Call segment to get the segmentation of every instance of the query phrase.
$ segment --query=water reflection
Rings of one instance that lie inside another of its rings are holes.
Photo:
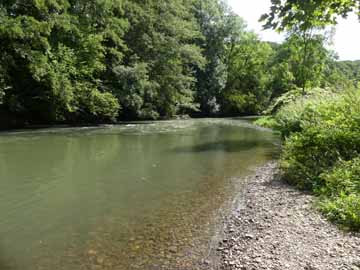
[[[0,209],[2,216],[0,223],[0,269],[18,270],[49,269],[59,270],[106,269],[200,269],[198,263],[209,254],[209,247],[217,222],[218,211],[229,200],[236,189],[242,176],[249,172],[249,168],[263,163],[274,153],[278,153],[275,143],[279,140],[272,133],[252,127],[246,120],[210,120],[157,122],[145,125],[111,126],[101,128],[52,130],[0,135]]]
[[[269,142],[263,141],[265,142],[260,142],[256,140],[243,140],[241,141],[223,141],[213,142],[197,145],[192,146],[188,147],[178,148],[173,149],[177,152],[207,152],[211,151],[232,152],[237,152],[244,151],[255,148],[256,147],[271,147],[271,143]]]
[[[14,267],[10,265],[9,260],[4,256],[3,252],[5,249],[4,247],[0,245],[0,269],[3,270],[10,270],[14,269]]]

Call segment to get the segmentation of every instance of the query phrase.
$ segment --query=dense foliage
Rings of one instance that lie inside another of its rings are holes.
[[[121,39],[128,24],[122,17],[123,12],[121,1],[54,1],[3,1],[0,5],[0,48],[1,52],[0,65],[2,80],[1,88],[4,94],[2,101],[1,111],[13,118],[24,118],[29,121],[37,121],[44,122],[58,120],[78,121],[109,120],[116,119],[120,106],[116,98],[109,92],[103,90],[106,84],[110,65],[105,65],[108,61],[112,63],[121,60],[124,45]]]
[[[357,61],[340,61],[334,62],[328,66],[330,67],[328,68],[332,69],[329,75],[332,76],[338,76],[337,78],[333,78],[339,82],[348,83],[350,82],[350,85],[355,87],[359,85],[360,83],[360,62],[359,60]]]
[[[303,1],[295,0],[287,0],[283,1],[279,0],[271,0],[272,4],[269,14],[263,15],[262,19],[266,22],[265,27],[270,28],[274,28],[284,30],[295,27],[304,31],[316,27],[322,27],[331,24],[335,24],[339,16],[346,17],[351,12],[355,12],[360,15],[360,0],[307,0]]]
[[[311,190],[320,196],[320,209],[332,220],[353,229],[360,229],[360,215],[358,206],[360,201],[360,177],[359,173],[360,143],[360,89],[343,91],[339,93],[326,90],[315,89],[302,96],[288,93],[281,98],[283,102],[281,107],[273,117],[267,117],[257,122],[261,125],[271,127],[280,131],[285,140],[281,163],[282,168],[285,179],[303,189]]]
[[[321,192],[323,195],[320,205],[321,210],[329,219],[349,228],[360,230],[360,157],[347,161],[339,162],[335,168],[325,173],[321,176],[325,184]]]
[[[221,0],[150,0],[146,1],[134,0],[51,0],[47,1],[29,0],[25,1],[8,0],[0,2],[0,127],[30,124],[59,123],[91,123],[116,121],[120,119],[151,119],[170,118],[178,114],[188,114],[196,116],[260,114],[277,97],[295,88],[336,85],[342,88],[344,80],[358,83],[359,63],[337,63],[332,53],[325,49],[326,40],[317,34],[309,37],[306,44],[301,42],[301,34],[293,32],[283,44],[273,44],[260,41],[256,35],[246,29],[246,23]],[[306,51],[306,61],[300,56]]]
[[[340,62],[332,61],[332,53],[324,49],[323,43],[328,39],[325,30],[328,25],[335,24],[339,15],[345,17],[351,12],[355,12],[360,16],[360,0],[310,0],[306,1],[290,0],[279,1],[272,0],[271,12],[262,16],[266,28],[271,28],[290,33],[290,39],[294,40],[296,44],[302,44],[297,53],[292,55],[298,56],[300,65],[297,72],[292,73],[301,81],[295,80],[296,88],[285,90],[279,97],[275,99],[265,112],[269,115],[258,120],[257,125],[274,128],[279,131],[284,139],[284,143],[281,164],[284,179],[304,189],[310,190],[319,196],[319,209],[331,220],[349,229],[360,230],[360,120],[359,61],[346,61]],[[279,89],[285,89],[282,85]]]

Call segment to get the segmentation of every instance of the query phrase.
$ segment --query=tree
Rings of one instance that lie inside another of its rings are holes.
[[[298,84],[302,89],[304,95],[307,87],[312,86],[311,83],[314,79],[314,75],[318,76],[320,65],[317,64],[322,62],[325,57],[321,57],[324,50],[319,50],[324,44],[326,39],[323,33],[325,26],[336,21],[336,16],[332,13],[336,11],[345,13],[350,11],[351,1],[336,1],[329,5],[330,1],[308,0],[305,1],[291,0],[286,1],[272,0],[271,12],[262,16],[261,20],[265,22],[264,28],[273,28],[282,31],[286,31],[290,33],[290,37],[295,40],[296,45],[301,49],[298,52],[302,59],[299,61],[300,67],[297,77]]]
[[[336,24],[338,16],[346,17],[351,12],[355,12],[360,16],[360,0],[287,0],[283,1],[279,0],[271,0],[272,4],[270,13],[262,16],[261,20],[265,22],[264,27],[276,29],[282,31],[291,29],[295,27],[303,31],[315,28],[323,27],[330,24]]]
[[[353,1],[329,1],[314,0],[302,1],[289,0],[283,1],[273,0],[272,13],[263,17],[267,26],[291,33],[282,46],[259,41],[255,35],[246,30],[246,23],[221,0],[52,0],[5,0],[0,3],[0,110],[2,119],[20,119],[26,123],[93,122],[108,122],[120,119],[149,119],[170,118],[177,114],[191,114],[210,115],[259,113],[270,100],[296,87],[307,88],[317,86],[340,85],[344,77],[354,85],[358,83],[357,64],[335,64],[331,55],[324,47],[323,28],[334,16],[322,16],[331,10],[345,15],[356,8]]]
[[[231,11],[227,5],[220,1],[212,0],[196,0],[194,3],[195,16],[200,27],[201,32],[203,36],[195,42],[200,46],[206,59],[205,68],[197,70],[196,76],[197,80],[196,88],[197,90],[196,100],[200,105],[200,109],[203,114],[208,115],[216,114],[220,112],[220,101],[222,92],[225,88],[228,74],[228,48],[233,46],[241,39],[245,32],[246,24],[242,19]]]
[[[102,89],[103,79],[106,69],[105,58],[112,52],[116,51],[120,56],[120,42],[123,31],[118,29],[126,29],[126,23],[121,17],[121,1],[103,1],[99,0],[87,1],[76,0],[72,1],[62,0],[36,1],[5,1],[0,4],[0,47],[2,54],[0,61],[3,82],[6,86],[4,101],[1,107],[17,117],[23,117],[32,122],[85,121],[97,119],[101,121],[115,120],[119,107],[115,98],[107,93]],[[111,35],[109,28],[115,19],[117,28],[111,26]],[[100,109],[95,103],[110,107]]]
[[[283,61],[287,62],[294,77],[294,85],[302,89],[304,94],[305,89],[316,87],[320,86],[323,73],[328,56],[328,52],[324,45],[324,36],[320,35],[314,35],[310,38],[304,41],[303,37],[295,34],[291,34],[282,45]]]
[[[344,78],[343,81],[348,81],[355,87],[359,85],[360,81],[360,62],[359,60],[357,61],[337,61],[332,62],[332,69],[330,69],[336,73],[338,73]]]
[[[267,43],[260,41],[256,35],[250,32],[240,41],[236,45],[229,48],[228,78],[222,101],[225,114],[256,114],[261,112],[267,106],[272,94],[267,87],[270,77],[269,71],[270,69],[268,65],[273,53],[272,47]]]
[[[195,84],[196,80],[194,73],[194,69],[201,69],[204,65],[205,59],[201,53],[201,49],[193,42],[201,37],[199,30],[190,8],[192,0],[142,1],[126,1],[125,12],[131,27],[124,37],[127,45],[130,49],[126,54],[125,63],[129,68],[116,68],[118,79],[124,78],[125,73],[137,79],[129,81],[118,88],[116,93],[126,112],[130,104],[130,111],[134,111],[131,107],[137,107],[136,117],[146,118],[171,117],[179,113],[191,112],[197,109],[194,99]],[[127,97],[132,96],[136,97],[136,105],[129,103],[129,99],[120,99],[123,95]],[[132,89],[129,93],[129,82],[133,82]]]

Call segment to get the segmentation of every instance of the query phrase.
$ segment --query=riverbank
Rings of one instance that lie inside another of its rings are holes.
[[[258,115],[236,116],[232,116],[221,115],[213,116],[205,115],[201,116],[197,115],[193,116],[185,115],[178,115],[172,118],[164,118],[155,120],[151,119],[145,120],[121,120],[113,122],[106,122],[100,123],[92,122],[80,122],[76,123],[69,122],[65,122],[34,124],[30,124],[23,120],[17,120],[17,121],[9,119],[1,118],[2,116],[0,114],[0,132],[13,132],[27,130],[41,130],[46,129],[79,128],[85,127],[94,128],[106,126],[116,126],[138,124],[150,124],[160,122],[177,121],[175,120],[183,121],[187,120],[212,119],[241,119],[245,120],[254,121],[261,117]]]
[[[279,179],[277,165],[274,161],[257,169],[254,175],[248,177],[243,194],[244,198],[233,215],[227,219],[225,229],[225,237],[218,249],[221,255],[222,269],[230,270],[235,269],[251,270],[264,269],[289,269],[293,270],[302,269],[313,270],[346,269],[353,270],[360,269],[360,235],[341,231],[335,226],[326,221],[314,208],[314,196],[301,192],[285,183]]]

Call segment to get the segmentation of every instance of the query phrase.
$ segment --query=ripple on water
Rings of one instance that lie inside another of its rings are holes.
[[[216,233],[222,217],[241,186],[242,177],[248,173],[250,167],[262,164],[278,151],[278,138],[267,130],[254,127],[250,122],[237,119],[202,119],[152,122],[85,128],[52,129],[0,134],[0,209],[2,216],[0,223],[0,269],[15,270],[40,270],[137,269],[141,270],[162,269],[201,269],[203,260],[211,260],[213,255],[211,247],[216,240]]]

